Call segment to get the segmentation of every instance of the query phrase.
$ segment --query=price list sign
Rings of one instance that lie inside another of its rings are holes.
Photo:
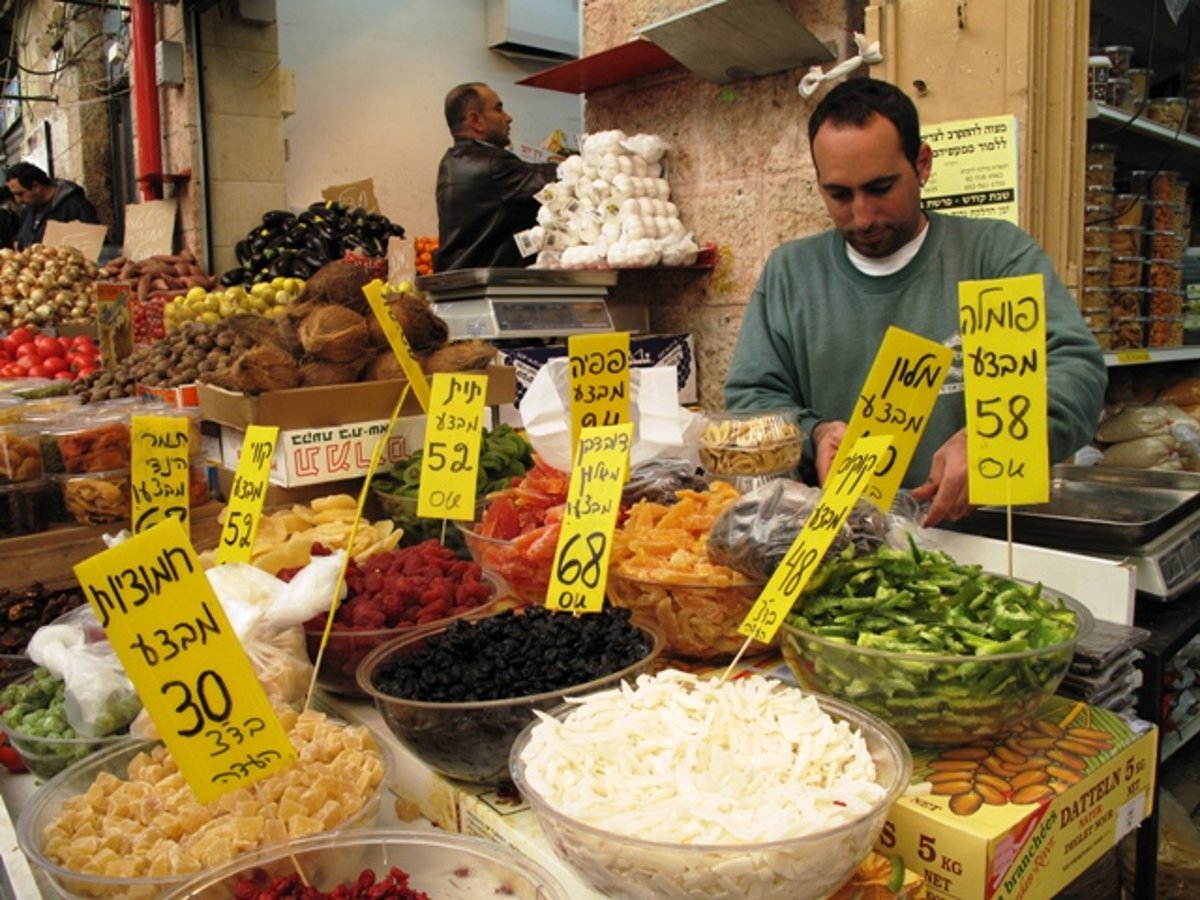
[[[244,787],[283,767],[297,756],[217,598],[180,523],[170,518],[76,565],[73,570],[91,606],[166,745],[199,801],[208,802],[235,788]]]
[[[888,454],[893,439],[891,435],[880,434],[858,439],[828,476],[817,505],[738,629],[738,633],[764,643],[770,642],[809,581],[853,507]]]
[[[966,408],[969,500],[974,505],[1042,503],[1050,500],[1044,280],[1040,274],[999,279],[959,282],[959,298]]]
[[[131,421],[131,463],[130,482],[132,531],[139,533],[169,517],[181,522],[187,531],[189,520],[190,441],[190,420],[184,417],[162,416],[134,416]]]
[[[616,425],[630,421],[630,336],[628,331],[602,334],[570,336],[568,341],[571,430],[573,445],[577,443],[583,428]]]
[[[565,513],[555,554],[545,605],[552,610],[579,613],[601,612],[603,606],[611,546],[622,490],[627,479],[633,428],[631,422],[618,425],[584,428],[580,435],[570,479]]]
[[[384,295],[384,283],[377,278],[363,288],[363,292],[395,355],[423,411],[428,414],[430,407],[430,386],[429,381],[413,354],[404,332],[388,307]]]
[[[835,471],[859,438],[875,434],[889,434],[894,439],[863,496],[884,511],[889,509],[906,473],[953,358],[952,349],[893,326],[887,330],[860,394],[831,470]]]
[[[474,516],[487,380],[485,375],[457,373],[434,373],[431,386],[432,404],[426,426],[416,515],[421,517],[472,521]]]
[[[231,487],[225,522],[220,537],[216,556],[218,564],[233,563],[249,563],[268,486],[269,474],[279,431],[278,426],[248,425]]]

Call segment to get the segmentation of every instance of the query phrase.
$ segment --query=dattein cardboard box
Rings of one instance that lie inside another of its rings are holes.
[[[1150,814],[1153,805],[1158,733],[1154,726],[1056,696],[1041,707],[1033,719],[1002,738],[947,750],[914,752],[914,785],[893,807],[876,848],[880,853],[901,855],[908,867],[922,874],[931,900],[972,900],[988,898],[1046,898],[1064,888]]]

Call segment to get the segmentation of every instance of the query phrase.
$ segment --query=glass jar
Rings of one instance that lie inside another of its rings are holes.
[[[1104,55],[1093,55],[1088,57],[1088,99],[1099,102],[1107,102],[1107,85],[1112,64],[1108,57]]]
[[[1130,68],[1127,76],[1130,82],[1130,93],[1135,112],[1140,111],[1148,99],[1150,83],[1152,79],[1152,70],[1145,68]]]
[[[1174,131],[1183,131],[1189,110],[1189,100],[1185,97],[1160,97],[1151,99],[1147,102],[1144,115],[1148,119]]]

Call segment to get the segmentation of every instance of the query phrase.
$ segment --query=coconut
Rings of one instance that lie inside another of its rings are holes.
[[[341,363],[326,362],[314,359],[301,362],[299,369],[300,386],[314,386],[350,383],[357,381],[359,374],[363,367],[361,362]]]
[[[282,345],[282,341],[280,331],[276,322],[259,315],[249,314],[240,314],[228,318],[225,323],[235,335],[235,339],[240,338],[243,345],[248,346],[255,346],[266,343]]]
[[[387,306],[403,332],[414,355],[426,354],[445,345],[448,339],[448,325],[435,314],[429,302],[412,294],[400,293],[388,298]]]
[[[323,304],[333,304],[349,308],[365,315],[369,314],[370,308],[362,289],[374,279],[362,266],[345,260],[335,260],[321,267],[306,280],[304,288],[296,302],[312,301]]]
[[[379,381],[383,380],[404,379],[406,376],[396,356],[391,350],[387,349],[380,352],[371,360],[364,373],[363,380]]]
[[[362,315],[344,307],[328,305],[316,307],[298,323],[297,331],[301,345],[306,354],[321,361],[339,363],[361,362],[368,355],[369,333],[366,319]]]
[[[249,394],[253,394],[296,387],[299,383],[299,372],[295,361],[286,351],[274,344],[262,344],[239,355],[231,365],[231,379],[234,389]]]
[[[430,374],[437,372],[456,372],[481,370],[489,366],[495,357],[496,347],[476,338],[452,343],[440,348],[421,358],[421,364],[424,371]]]

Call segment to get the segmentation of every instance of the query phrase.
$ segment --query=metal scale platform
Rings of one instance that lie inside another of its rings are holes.
[[[416,286],[429,294],[435,313],[447,323],[450,339],[477,338],[492,340],[541,338],[613,331],[613,324],[607,301],[609,288],[617,283],[618,272],[610,270],[541,270],[517,268],[476,268],[457,270],[417,277]]]
[[[1014,541],[1115,559],[1128,559],[1136,566],[1136,590],[1155,599],[1170,600],[1200,582],[1200,473],[1153,470],[1118,469],[1092,466],[1055,466],[1052,472],[1050,502],[1012,508]],[[1006,511],[1004,507],[982,507],[961,523],[966,529],[999,538],[1006,538]]]

